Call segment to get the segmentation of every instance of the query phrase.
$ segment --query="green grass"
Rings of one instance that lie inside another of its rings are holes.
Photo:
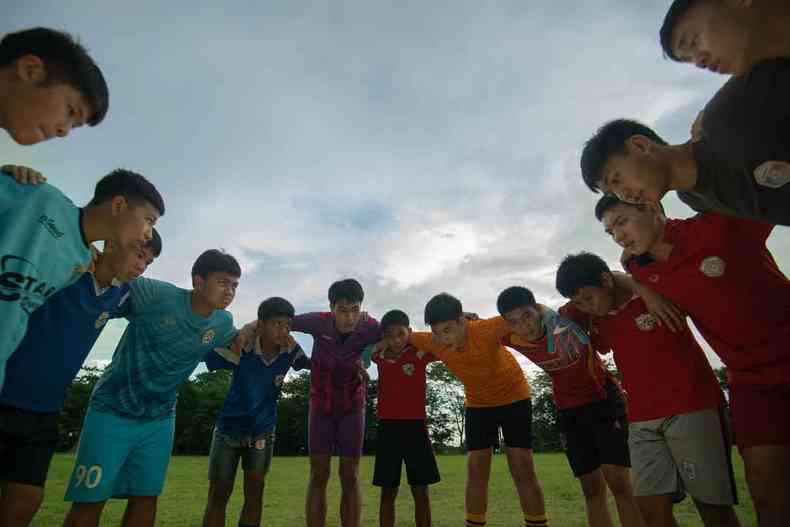
[[[159,502],[157,525],[172,527],[200,526],[207,490],[207,457],[174,457],[169,468],[167,484]],[[272,469],[267,479],[263,526],[291,527],[304,525],[303,503],[308,473],[308,458],[294,457],[274,458]],[[538,454],[535,461],[544,492],[551,525],[566,527],[585,526],[584,504],[579,484],[572,476],[563,454]],[[463,525],[465,470],[465,458],[461,456],[439,456],[438,461],[443,480],[432,488],[432,507],[435,527],[447,527]],[[521,525],[521,514],[504,456],[494,456],[489,496],[489,526],[516,527]],[[68,505],[62,501],[67,479],[73,466],[73,455],[57,455],[53,461],[45,501],[33,524],[40,527],[60,526]],[[373,458],[364,457],[361,464],[361,477],[363,497],[363,526],[377,526],[378,489],[371,485]],[[740,456],[733,455],[741,504],[736,508],[743,525],[752,525],[756,522],[745,484]],[[411,496],[405,486],[399,495],[397,510],[399,526],[413,525]],[[702,526],[691,501],[687,499],[675,508],[678,524],[685,526]],[[328,526],[339,526],[339,485],[335,476],[329,488]],[[119,525],[125,503],[121,500],[112,500],[105,510],[102,525]],[[228,526],[237,525],[242,493],[237,476],[237,486],[228,509]],[[612,501],[611,509],[614,519],[617,515]],[[334,459],[333,473],[338,469]]]

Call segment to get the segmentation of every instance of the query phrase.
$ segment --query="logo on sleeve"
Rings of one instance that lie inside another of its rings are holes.
[[[717,278],[724,275],[726,268],[726,262],[721,258],[717,256],[711,256],[703,260],[700,265],[700,271],[706,276],[713,278]]]
[[[109,313],[106,311],[100,314],[95,323],[95,328],[98,329],[105,325],[109,318]]]
[[[638,329],[642,331],[651,331],[655,329],[657,323],[656,319],[653,315],[648,313],[644,313],[635,318],[635,323]]]
[[[207,329],[203,334],[201,338],[202,344],[205,345],[210,344],[214,339],[216,335],[216,334],[215,330],[211,329]]]
[[[755,181],[760,185],[769,188],[776,189],[790,183],[790,163],[779,161],[766,161],[756,168],[754,172]]]

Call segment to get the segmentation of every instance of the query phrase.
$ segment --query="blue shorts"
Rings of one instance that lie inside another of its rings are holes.
[[[65,501],[83,503],[103,502],[113,497],[120,498],[132,496],[158,496],[162,491],[173,444],[174,418],[148,422],[129,419],[89,408],[83,426],[74,467],[65,497]]]

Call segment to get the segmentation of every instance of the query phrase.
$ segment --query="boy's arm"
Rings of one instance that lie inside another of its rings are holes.
[[[166,282],[143,277],[139,277],[130,284],[130,293],[122,316],[129,317],[144,310],[149,306],[157,304],[163,297],[177,289],[176,286]]]
[[[320,322],[326,316],[322,313],[318,312],[310,312],[312,313],[307,313],[296,315],[292,320],[291,330],[301,333],[310,334],[318,333],[318,326]]]
[[[432,333],[428,332],[412,332],[409,337],[409,343],[415,348],[420,351],[432,354],[441,360],[441,356],[446,347],[435,342],[434,342]]]
[[[0,169],[1,171],[15,179],[17,183],[24,185],[38,185],[47,181],[47,178],[37,171],[28,167],[13,165],[3,165]]]
[[[297,371],[305,369],[311,369],[311,360],[305,353],[301,346],[293,340],[292,343],[292,354],[291,368]]]
[[[376,361],[377,360],[373,357],[373,353],[376,347],[376,344],[369,344],[364,348],[361,356],[361,360],[364,368],[367,370],[371,365],[372,361]]]
[[[648,286],[637,282],[632,276],[616,271],[612,271],[613,278],[616,285],[625,289],[636,295],[640,296],[645,303],[649,313],[656,317],[660,324],[665,324],[670,331],[674,332],[683,331],[685,324],[685,313],[677,306],[672,302],[668,300]]]
[[[209,371],[213,371],[221,369],[230,370],[236,369],[239,365],[241,356],[226,348],[215,348],[215,349],[207,353],[204,359],[205,365]]]

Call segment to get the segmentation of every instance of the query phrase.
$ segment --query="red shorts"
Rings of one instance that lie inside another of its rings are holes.
[[[735,442],[741,450],[752,447],[768,445],[790,445],[790,388],[790,384],[764,386],[760,385],[731,385],[731,397],[732,427],[735,438]]]

